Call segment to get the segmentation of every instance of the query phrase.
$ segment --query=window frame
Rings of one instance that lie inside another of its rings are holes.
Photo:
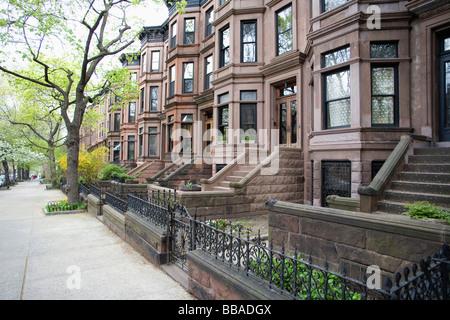
[[[175,22],[171,24],[171,29],[170,48],[172,48],[176,46],[177,44],[177,29],[178,25],[176,20]]]
[[[370,67],[371,93],[370,99],[371,113],[371,127],[399,127],[399,84],[398,67],[399,67],[398,63],[371,63]],[[387,124],[373,124],[373,116],[372,110],[373,108],[372,103],[372,99],[374,96],[381,97],[387,97],[392,96],[394,104],[393,107],[393,123]],[[394,72],[394,94],[384,95],[380,94],[374,95],[373,92],[373,68],[393,68]]]
[[[194,62],[183,62],[183,69],[182,82],[183,86],[182,90],[184,94],[190,94],[194,92]],[[192,67],[192,78],[185,78],[186,67],[189,65],[193,66]],[[193,82],[192,83],[192,91],[186,91],[186,85],[187,81]]]
[[[221,29],[220,30],[220,34],[219,41],[220,39],[219,46],[219,68],[225,67],[226,66],[230,64],[230,60],[225,64],[225,55],[224,53],[228,51],[229,60],[231,56],[230,46],[231,42],[231,29],[229,24]],[[227,47],[224,47],[223,43],[224,33],[227,29],[229,33],[229,43]]]
[[[195,37],[196,21],[195,17],[184,18],[183,31],[183,44],[187,45],[194,44],[195,44]],[[189,21],[192,20],[194,24],[194,31],[186,31],[187,24],[185,23],[188,21]],[[192,43],[188,43],[187,41],[188,37],[192,37]]]
[[[323,101],[323,125],[324,129],[328,130],[332,129],[347,128],[351,127],[351,88],[349,83],[349,96],[339,98],[330,100],[327,100],[327,77],[331,75],[343,72],[348,70],[349,76],[349,82],[351,78],[350,71],[350,66],[345,66],[343,67],[334,69],[330,71],[325,73],[322,75]],[[329,114],[330,116],[328,105],[331,102],[339,101],[343,100],[347,100],[348,98],[350,104],[349,109],[350,107],[350,117],[348,125],[333,126],[329,126]]]
[[[213,34],[214,32],[214,28],[212,23],[214,20],[214,8],[212,5],[205,13],[205,38]],[[211,23],[210,21],[211,19]]]
[[[329,1],[327,0],[321,0],[321,13],[327,12],[332,10],[338,7],[343,5],[347,2],[351,0],[345,0],[344,3],[342,3],[330,9],[326,9],[326,4],[325,6],[326,1]]]
[[[135,123],[136,121],[136,102],[129,102],[128,107],[128,123]],[[134,114],[133,116],[131,115],[132,107],[131,109],[132,104],[134,107]]]
[[[157,86],[150,86],[149,89],[149,102],[150,100],[149,107],[149,111],[152,112],[158,111],[159,99],[159,87]],[[157,91],[156,92],[156,99],[153,98],[152,93],[153,90]],[[153,108],[153,102],[156,101],[156,109]]]
[[[174,97],[175,93],[175,84],[176,72],[175,65],[171,65],[173,66],[169,67],[169,98],[170,98]]]
[[[160,68],[160,51],[158,50],[156,51],[151,51],[151,72],[159,72]],[[158,54],[158,58],[156,62],[155,59],[155,57],[154,59],[156,53]],[[157,68],[155,69],[153,68],[155,63],[157,64]]]
[[[257,34],[258,36],[257,29],[257,21],[258,20],[255,19],[251,20],[242,20],[241,23],[241,63],[253,63],[258,61],[257,48]],[[254,24],[255,28],[255,41],[253,42],[244,42],[244,25],[246,25],[247,24]],[[254,60],[252,61],[244,61],[244,48],[246,44],[254,44]]]
[[[140,93],[140,113],[144,112],[145,108],[145,104],[144,106],[145,100],[145,87],[143,88],[141,88]]]
[[[151,126],[149,127],[148,128],[148,135],[147,148],[148,146],[147,155],[149,157],[157,157],[158,155],[158,131],[157,127]],[[155,154],[151,154],[150,152],[152,149],[150,144],[151,140],[150,137],[155,137],[155,142],[154,146]],[[154,133],[151,129],[151,128],[155,128],[156,129]]]
[[[293,49],[294,43],[294,37],[293,30],[294,32],[293,19],[293,10],[292,3],[289,4],[280,9],[275,12],[276,20],[275,18],[276,38],[276,56],[279,56],[288,52],[291,52],[294,48]],[[278,25],[279,14],[290,7],[291,11],[291,25],[292,23],[291,29],[287,29],[282,32],[283,34],[287,32],[285,31],[291,30],[292,34],[291,39],[291,49],[280,54],[279,36],[280,36]]]
[[[212,83],[211,85],[212,80],[213,70],[214,69],[213,64],[213,56],[211,53],[209,56],[205,57],[204,62],[205,60],[205,71],[204,86],[204,90],[207,90],[212,88]],[[208,62],[207,62],[210,57],[211,58],[211,62],[210,63],[211,67],[211,71],[209,74],[208,71]]]

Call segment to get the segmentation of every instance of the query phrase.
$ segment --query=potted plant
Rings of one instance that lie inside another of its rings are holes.
[[[201,186],[198,185],[193,182],[190,181],[184,185],[180,185],[180,191],[201,191]]]

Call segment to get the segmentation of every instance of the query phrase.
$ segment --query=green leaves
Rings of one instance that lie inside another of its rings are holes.
[[[436,219],[444,221],[450,224],[450,212],[445,211],[436,206],[432,205],[427,201],[422,201],[416,202],[404,206],[409,210],[402,214],[409,216],[414,219]]]

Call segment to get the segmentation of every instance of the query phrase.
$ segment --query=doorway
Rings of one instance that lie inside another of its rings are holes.
[[[277,89],[277,104],[279,127],[279,144],[282,146],[295,147],[297,142],[297,126],[298,128],[297,119],[297,86],[294,84],[290,84],[284,86]]]
[[[439,70],[438,74],[439,78],[439,141],[450,141],[450,32],[446,32],[445,36],[440,37],[439,42]]]

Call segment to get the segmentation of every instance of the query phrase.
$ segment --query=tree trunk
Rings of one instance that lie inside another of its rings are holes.
[[[50,179],[53,188],[54,187],[57,185],[56,176],[55,160],[54,147],[49,145],[48,154],[49,161]]]
[[[69,204],[79,201],[79,195],[78,172],[79,150],[79,127],[72,125],[69,129],[66,143],[67,147],[67,182],[66,186],[68,201]]]
[[[3,168],[4,166],[5,176],[5,186],[9,186],[11,184],[9,176],[9,167],[7,159],[6,158],[2,160]]]

